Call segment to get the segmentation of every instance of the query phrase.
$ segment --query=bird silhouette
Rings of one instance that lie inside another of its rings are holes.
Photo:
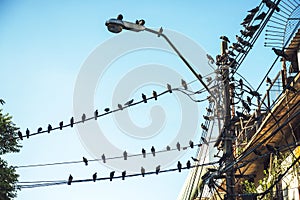
[[[257,13],[259,10],[259,6],[256,7],[246,12],[254,13]]]
[[[109,112],[110,110],[110,108],[105,108],[104,110],[105,112]]]
[[[142,152],[143,158],[146,158],[146,151],[143,147],[142,149]]]
[[[274,8],[278,13],[280,10],[280,9],[275,3],[270,0],[262,0],[263,4],[264,2],[268,8],[273,9]]]
[[[156,101],[157,99],[157,92],[155,91],[153,91],[153,96]]]
[[[127,160],[127,157],[128,155],[126,151],[124,151],[123,154],[124,160]]]
[[[181,79],[181,84],[186,91],[188,88],[187,84],[185,80]]]
[[[222,40],[227,42],[230,43],[230,42],[227,36],[220,36],[220,40],[221,38]]]
[[[123,171],[122,174],[122,180],[125,180],[126,172],[127,171]]]
[[[136,20],[136,24],[139,25],[143,26],[145,24],[145,20],[141,19],[142,20]]]
[[[116,171],[111,171],[113,172],[110,172],[110,180],[111,182],[114,176],[115,172]]]
[[[202,122],[201,127],[204,131],[208,131],[208,129]]]
[[[179,161],[178,160],[177,167],[179,172],[181,172],[182,166],[181,162]]]
[[[2,99],[0,99],[0,104],[3,105],[5,104],[5,101]]]
[[[240,32],[243,36],[248,37],[252,37],[254,35],[255,31],[246,31],[240,30]]]
[[[264,12],[263,12],[260,14],[255,18],[253,19],[256,20],[262,20],[266,17],[266,13]]]
[[[38,133],[42,132],[42,127],[39,127],[37,131]]]
[[[96,181],[97,177],[97,173],[98,172],[94,173],[92,177],[94,182]]]
[[[245,46],[252,47],[252,44],[249,42],[244,40],[243,39],[240,43]]]
[[[22,140],[23,140],[23,136],[21,131],[18,131],[18,137]]]
[[[194,148],[194,144],[193,141],[190,140],[189,142],[189,146],[192,148]]]
[[[70,185],[71,185],[73,178],[71,174],[70,173],[67,184]]]
[[[228,50],[225,52],[229,55],[234,57],[235,56],[237,55],[233,53],[235,52]]]
[[[215,64],[213,63],[215,62],[212,56],[208,54],[206,54],[207,59],[209,60],[211,64]]]
[[[203,137],[201,137],[202,140],[204,144],[209,145],[208,141]]]
[[[121,110],[123,110],[123,106],[120,104],[118,104],[118,108]]]
[[[241,101],[243,106],[247,111],[249,113],[250,113],[251,109],[247,103],[243,100]]]
[[[153,155],[154,157],[155,155],[155,149],[153,145],[151,148],[151,152]]]
[[[209,120],[210,122],[211,118],[211,117],[203,115],[203,117],[205,120]]]
[[[259,24],[257,25],[248,26],[245,28],[249,31],[254,31],[254,32],[258,29],[260,25]]]
[[[26,130],[26,134],[27,140],[29,138],[30,134],[30,132],[28,128]]]
[[[158,176],[159,171],[160,173],[160,168],[161,166],[159,164],[156,168],[155,172]]]
[[[168,145],[166,148],[167,151],[170,151],[171,149],[170,145],[169,147]]]
[[[178,141],[176,145],[178,151],[182,150],[181,149],[180,144]]]
[[[86,119],[86,116],[84,112],[81,118],[82,119],[82,123],[84,123]]]
[[[88,162],[87,158],[83,157],[83,161],[87,167],[88,164]]]
[[[247,102],[251,107],[252,104],[251,99],[248,95],[247,97]]]
[[[123,15],[121,14],[120,13],[117,17],[118,20],[123,20]]]
[[[145,170],[142,166],[141,169],[141,173],[144,178],[145,172]]]
[[[101,159],[102,157],[103,163],[106,163],[106,159],[105,154],[102,154]]]
[[[199,160],[193,157],[190,158],[195,162],[199,162]]]
[[[49,134],[52,129],[52,127],[49,123],[47,130],[47,131]]]
[[[142,98],[144,103],[147,103],[147,99],[146,95],[142,93]]]
[[[280,56],[287,60],[289,59],[289,56],[282,50],[277,49],[273,47],[272,49],[277,56]]]
[[[187,169],[190,169],[191,165],[191,163],[189,159],[186,164]]]
[[[208,108],[206,108],[207,112],[212,113],[212,109]]]
[[[172,93],[172,89],[170,84],[167,84],[167,88],[170,93]]]
[[[134,99],[132,99],[130,100],[123,105],[128,106],[129,106],[133,103]]]
[[[73,127],[74,123],[74,117],[71,117],[70,122],[70,126]]]
[[[272,84],[272,80],[268,77],[266,79],[266,83],[271,84]]]
[[[94,119],[97,120],[98,116],[98,112],[97,108],[94,112]]]

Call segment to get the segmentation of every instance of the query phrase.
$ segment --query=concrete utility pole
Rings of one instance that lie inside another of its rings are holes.
[[[230,99],[230,95],[229,74],[229,68],[227,64],[226,63],[222,63],[222,72],[224,87],[223,95],[224,97],[224,107],[225,111],[224,128],[224,148],[223,152],[226,158],[225,163],[226,166],[230,165],[234,161],[233,150],[233,132],[231,122],[231,114]],[[235,172],[233,167],[227,171],[226,172],[226,200],[234,200],[235,198],[235,192],[234,188],[235,178],[234,176]],[[221,46],[221,56],[225,56],[227,48],[227,43],[226,41],[222,41]]]

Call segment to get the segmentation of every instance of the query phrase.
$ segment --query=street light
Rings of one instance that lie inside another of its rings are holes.
[[[196,72],[193,68],[183,56],[169,39],[164,33],[163,35],[163,30],[161,27],[158,31],[147,28],[144,25],[145,21],[143,20],[137,20],[136,23],[129,22],[125,21],[123,21],[123,16],[119,15],[116,19],[112,18],[112,19],[107,20],[105,24],[110,32],[116,33],[120,33],[123,29],[132,31],[136,32],[145,31],[156,34],[158,37],[162,36],[172,48],[180,58],[194,75],[200,82],[209,93],[215,99],[214,95],[211,92],[207,85],[203,82],[202,77],[201,75]]]

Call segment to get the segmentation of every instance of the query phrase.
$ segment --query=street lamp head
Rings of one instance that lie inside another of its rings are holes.
[[[108,30],[111,32],[116,33],[120,33],[124,27],[123,21],[119,19],[108,19],[110,20],[106,21],[105,25],[106,25]]]
[[[143,20],[137,20],[136,23],[128,22],[127,21],[123,21],[123,17],[120,13],[116,19],[112,18],[112,19],[107,20],[105,24],[110,32],[117,33],[119,33],[124,29],[136,32],[144,31],[146,29],[143,25],[145,24],[145,21]]]

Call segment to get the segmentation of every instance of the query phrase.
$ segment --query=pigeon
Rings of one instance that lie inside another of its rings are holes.
[[[109,112],[110,110],[110,108],[105,108],[104,110],[105,112]]]
[[[123,171],[122,174],[122,180],[125,180],[126,172],[127,171]]]
[[[250,42],[243,40],[240,42],[240,43],[245,46],[253,47],[252,46],[252,44]]]
[[[142,149],[142,152],[143,158],[146,158],[146,151],[143,147]]]
[[[26,130],[26,134],[27,140],[29,138],[30,134],[30,132],[28,128]]]
[[[189,146],[192,148],[194,148],[194,144],[193,141],[190,140],[189,142]]]
[[[212,111],[212,109],[208,108],[206,108],[207,112],[211,113]]]
[[[240,32],[243,36],[248,37],[252,37],[254,35],[255,31],[246,31],[240,30]]]
[[[172,93],[172,89],[170,84],[167,84],[167,88],[170,93]]]
[[[220,36],[220,40],[221,38],[222,40],[227,42],[230,43],[230,42],[227,36]]]
[[[83,157],[83,161],[87,167],[88,164],[88,162],[87,158]]]
[[[42,127],[39,127],[37,131],[38,133],[42,132]]]
[[[124,160],[127,160],[128,155],[126,151],[124,151],[123,154]]]
[[[156,172],[157,176],[160,171],[160,166],[159,164],[156,168],[155,174]]]
[[[181,83],[185,90],[187,90],[188,89],[187,84],[185,80],[181,79]]]
[[[142,98],[144,103],[147,103],[147,99],[146,95],[142,93]]]
[[[144,178],[145,172],[145,170],[142,166],[141,169],[141,173]]]
[[[154,157],[155,155],[155,149],[153,145],[151,148],[151,152],[153,155]]]
[[[0,104],[3,105],[5,104],[5,101],[2,99],[0,99]]]
[[[96,181],[97,177],[97,173],[98,172],[94,173],[92,177],[94,182]]]
[[[123,20],[123,15],[121,14],[120,13],[117,17],[118,20]]]
[[[106,163],[106,158],[104,153],[102,156],[103,163]]]
[[[158,32],[157,36],[160,37],[161,36],[163,32],[163,28],[161,27]]]
[[[236,48],[235,50],[239,52],[240,53],[246,53],[246,51],[242,48]]]
[[[70,122],[70,126],[73,127],[74,123],[74,117],[71,117]]]
[[[52,127],[49,123],[47,130],[47,131],[49,134],[52,129]]]
[[[123,105],[128,106],[129,106],[133,103],[134,99],[132,99],[130,100]]]
[[[167,151],[170,151],[171,149],[170,145],[169,147],[168,145],[166,148]]]
[[[118,108],[121,110],[123,110],[123,106],[120,104],[118,104]]]
[[[208,129],[202,122],[201,127],[204,131],[208,131]]]
[[[213,63],[215,62],[212,56],[208,54],[206,54],[207,58],[211,63],[211,64],[215,64]]]
[[[268,8],[272,9],[273,7],[278,13],[280,10],[280,9],[275,3],[270,0],[262,0],[263,4],[264,2]]]
[[[114,176],[115,172],[116,171],[111,171],[113,172],[110,172],[110,180],[111,182]]]
[[[70,185],[71,185],[71,183],[73,179],[72,175],[70,173],[67,184]]]
[[[193,157],[190,158],[195,162],[199,162],[199,160]]]
[[[246,12],[254,13],[257,13],[259,10],[259,6],[256,7]]]
[[[153,91],[153,96],[156,101],[157,99],[157,92],[155,91]]]
[[[63,121],[59,122],[59,129],[62,130],[63,126]]]
[[[81,118],[82,118],[82,123],[84,123],[86,119],[86,114],[85,116],[84,112]]]
[[[280,50],[273,47],[272,49],[278,57],[279,56],[280,56],[287,60],[288,60],[289,57],[288,56],[283,50]]]
[[[96,121],[98,116],[98,111],[97,108],[94,112],[94,117]]]
[[[191,164],[190,160],[189,159],[186,164],[188,170],[189,168],[190,170]]]
[[[227,49],[226,53],[231,56],[235,56],[237,55],[233,53],[235,52],[228,50]]]
[[[263,12],[257,16],[254,20],[262,20],[266,17],[266,13],[264,12]]]
[[[258,29],[260,25],[258,24],[259,25],[248,26],[245,28],[249,31],[254,31],[254,32]]]
[[[177,167],[179,172],[181,172],[182,166],[181,162],[179,161],[178,160]]]
[[[16,132],[18,133],[18,137],[22,140],[23,140],[23,136],[21,131]]]
[[[205,120],[209,120],[210,122],[211,118],[208,116],[203,115],[203,117]]]
[[[176,145],[178,151],[182,150],[181,149],[180,144],[178,141]]]
[[[145,20],[141,19],[142,20],[136,20],[136,24],[139,25],[143,26],[145,24]]]

